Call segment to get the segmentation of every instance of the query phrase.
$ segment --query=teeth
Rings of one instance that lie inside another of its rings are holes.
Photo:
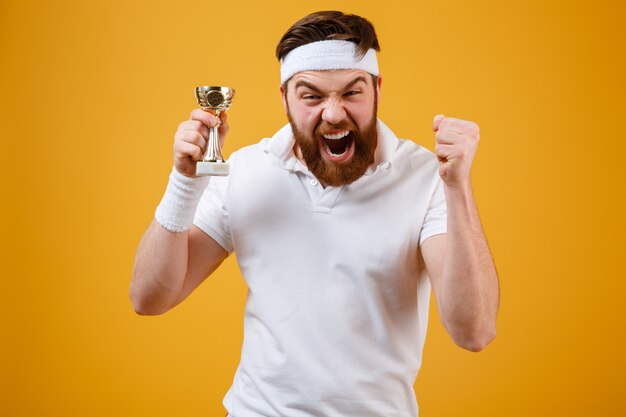
[[[325,139],[334,140],[340,139],[346,136],[351,132],[347,131],[344,131],[342,132],[341,132],[333,134],[326,134],[322,135]]]

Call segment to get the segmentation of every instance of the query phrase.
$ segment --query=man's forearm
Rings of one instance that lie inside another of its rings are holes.
[[[140,314],[160,314],[168,310],[177,299],[184,285],[188,261],[188,231],[176,233],[165,230],[157,221],[153,220],[142,239],[136,254],[130,290],[130,296],[135,310]]]
[[[469,183],[467,187],[445,187],[448,218],[447,222],[448,226],[445,255],[441,285],[441,303],[442,319],[452,336],[458,344],[467,346],[469,350],[480,350],[495,337],[496,316],[499,304],[499,284],[494,264],[482,228]]]

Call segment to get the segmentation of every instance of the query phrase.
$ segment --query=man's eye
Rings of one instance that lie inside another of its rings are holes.
[[[353,91],[350,91],[344,94],[344,96],[354,96],[360,94],[360,92],[355,90],[351,90]]]
[[[316,95],[310,94],[308,94],[303,96],[303,99],[308,100],[317,100],[321,98],[321,97]]]

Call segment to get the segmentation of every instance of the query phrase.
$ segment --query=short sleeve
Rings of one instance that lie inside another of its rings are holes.
[[[212,238],[229,253],[233,252],[233,247],[227,208],[225,198],[228,181],[228,177],[217,177],[212,177],[201,198],[195,214],[193,224],[199,228]]]
[[[420,246],[428,238],[434,235],[447,233],[447,212],[443,182],[439,178],[432,194],[426,214],[421,228],[419,242]]]

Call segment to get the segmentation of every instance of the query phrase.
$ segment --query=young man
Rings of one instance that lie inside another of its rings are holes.
[[[229,177],[195,178],[195,165],[208,141],[208,127],[217,125],[217,118],[200,110],[191,111],[191,119],[180,124],[174,143],[175,165],[164,197],[138,249],[131,289],[132,302],[139,314],[161,314],[179,303],[234,251],[248,286],[241,362],[223,403],[232,417],[265,416],[417,416],[418,410],[412,386],[420,367],[427,322],[431,285],[444,326],[458,345],[474,352],[482,349],[494,338],[499,292],[494,265],[483,234],[471,192],[470,170],[479,137],[477,124],[440,115],[435,117],[436,156],[410,141],[400,140],[376,116],[381,83],[376,56],[379,46],[373,26],[361,17],[335,12],[319,12],[303,18],[285,33],[276,50],[281,64],[281,95],[290,122],[271,138],[236,152],[230,157],[231,173]],[[228,129],[224,114],[220,133],[223,138]]]

